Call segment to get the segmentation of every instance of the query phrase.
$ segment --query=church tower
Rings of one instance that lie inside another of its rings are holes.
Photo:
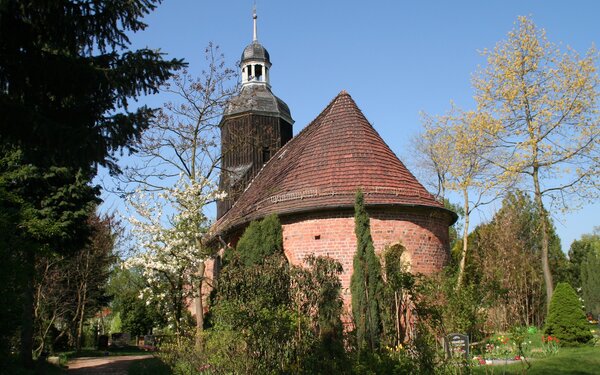
[[[271,156],[293,137],[292,126],[293,122],[288,105],[271,92],[270,77],[271,63],[269,53],[258,41],[257,34],[257,16],[254,10],[253,15],[253,41],[243,51],[240,63],[242,85],[241,92],[235,97],[231,99],[224,113],[220,124],[221,130],[221,172],[219,184],[220,190],[227,193],[227,197],[217,203],[217,219],[224,215],[233,205],[237,199]]]

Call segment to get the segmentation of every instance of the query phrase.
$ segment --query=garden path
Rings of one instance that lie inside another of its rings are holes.
[[[68,362],[68,375],[81,375],[85,374],[98,375],[104,374],[115,375],[126,375],[128,367],[134,362],[152,358],[152,355],[145,354],[147,355],[123,356],[93,357],[88,357],[76,358]]]

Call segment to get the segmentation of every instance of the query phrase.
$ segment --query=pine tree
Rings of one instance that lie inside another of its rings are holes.
[[[353,272],[351,280],[352,309],[355,325],[358,348],[374,350],[378,349],[381,327],[379,304],[379,299],[383,288],[380,263],[375,253],[370,230],[370,220],[364,205],[364,196],[362,191],[357,191],[355,201],[355,230],[357,241],[357,247],[353,262]]]
[[[547,317],[544,330],[545,334],[558,338],[562,345],[574,345],[588,343],[592,337],[590,328],[578,297],[573,288],[567,283],[559,283],[554,292],[551,300],[548,317]]]
[[[164,61],[162,52],[149,49],[129,50],[129,33],[143,30],[146,26],[140,19],[155,8],[159,0],[93,1],[56,0],[52,1],[13,0],[1,2],[0,11],[0,119],[0,159],[7,161],[0,169],[0,180],[7,183],[0,187],[0,206],[10,209],[0,220],[0,232],[15,234],[2,239],[10,252],[19,253],[18,262],[23,274],[19,285],[12,285],[22,297],[21,358],[26,367],[31,365],[33,314],[33,267],[36,257],[51,252],[75,251],[82,248],[81,239],[87,239],[86,218],[99,190],[89,186],[99,165],[107,166],[113,172],[119,172],[114,154],[121,150],[135,152],[134,145],[155,114],[153,110],[145,106],[131,108],[128,104],[144,94],[156,93],[159,86],[169,78],[174,70],[184,66],[181,60]],[[9,174],[20,175],[20,184],[11,183]]]

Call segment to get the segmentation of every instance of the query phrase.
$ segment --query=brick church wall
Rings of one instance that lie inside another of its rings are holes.
[[[438,211],[388,207],[368,209],[371,225],[371,232],[376,252],[380,253],[386,246],[401,243],[406,249],[407,254],[406,258],[410,260],[410,268],[411,272],[429,274],[440,270],[449,262],[448,234],[449,215]],[[292,264],[302,264],[303,259],[310,254],[330,256],[342,264],[344,270],[341,276],[343,298],[346,306],[351,302],[350,281],[353,269],[353,259],[356,248],[356,239],[354,231],[354,213],[351,209],[300,214],[281,217],[283,227],[284,247],[286,255]]]

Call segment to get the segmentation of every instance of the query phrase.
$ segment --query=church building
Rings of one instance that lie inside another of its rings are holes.
[[[311,254],[326,256],[336,259],[344,266],[341,279],[345,304],[350,302],[350,286],[356,242],[354,230],[354,201],[357,190],[364,191],[366,207],[370,217],[371,231],[376,252],[380,252],[387,246],[398,244],[404,245],[406,259],[411,271],[428,274],[441,270],[449,261],[449,227],[456,219],[456,214],[448,210],[430,194],[397,157],[365,117],[347,91],[341,91],[316,118],[293,138],[293,120],[288,105],[272,93],[270,78],[271,61],[269,53],[257,40],[255,13],[253,42],[244,49],[240,64],[242,80],[241,92],[230,101],[221,121],[222,151],[223,156],[220,188],[229,195],[217,204],[217,221],[212,230],[233,247],[249,223],[274,213],[278,215],[283,227],[284,252],[292,264],[302,264],[304,258]]]

